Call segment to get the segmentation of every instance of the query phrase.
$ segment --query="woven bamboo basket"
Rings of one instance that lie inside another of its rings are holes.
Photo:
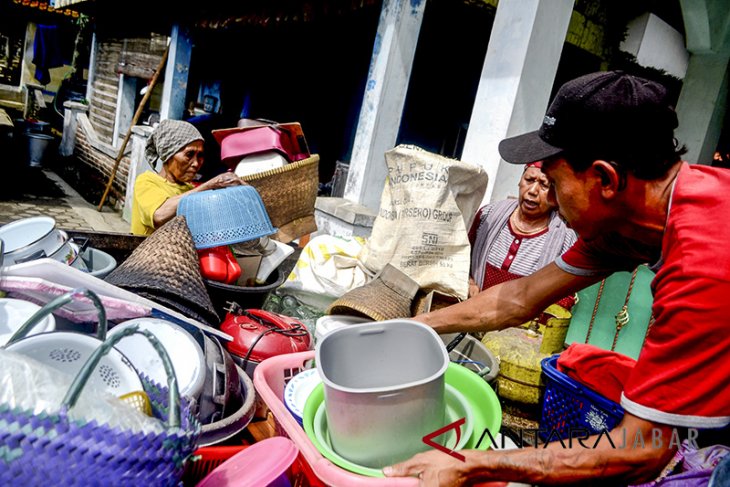
[[[278,227],[278,232],[271,237],[281,242],[287,243],[295,239],[311,233],[317,230],[314,215],[314,208],[319,186],[318,168],[319,164],[319,156],[315,154],[305,159],[288,164],[280,168],[246,176],[241,178],[254,187],[259,193],[263,201],[273,226]]]

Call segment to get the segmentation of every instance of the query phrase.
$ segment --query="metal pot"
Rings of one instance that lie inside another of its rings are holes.
[[[256,396],[252,380],[247,376],[243,370],[237,367],[241,390],[244,400],[241,406],[231,414],[218,421],[211,423],[202,425],[201,429],[201,433],[198,443],[198,447],[208,446],[225,441],[239,433],[248,425],[254,416],[255,408],[255,400]]]
[[[65,264],[86,272],[89,271],[82,257],[82,253],[84,252],[88,239],[80,245],[72,239],[69,239],[66,232],[59,230],[58,232],[64,236],[66,240],[62,246],[55,252],[49,256],[51,258]]]
[[[64,232],[55,228],[56,222],[52,217],[40,216],[15,221],[0,227],[0,237],[4,242],[5,246],[4,253],[4,265],[10,265],[36,259],[50,256],[57,252],[68,241],[68,235]]]

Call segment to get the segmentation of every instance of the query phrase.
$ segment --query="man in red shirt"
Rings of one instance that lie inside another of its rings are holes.
[[[562,214],[580,238],[568,252],[535,274],[487,289],[466,302],[416,317],[441,333],[496,330],[520,324],[556,299],[582,289],[619,270],[631,270],[641,263],[650,263],[657,274],[652,284],[654,322],[636,365],[624,387],[621,403],[626,412],[623,421],[611,432],[612,442],[598,442],[594,450],[574,443],[569,449],[556,442],[544,448],[503,451],[466,451],[464,463],[439,451],[426,452],[384,471],[389,476],[419,475],[425,485],[455,485],[474,480],[518,481],[545,484],[609,481],[612,485],[652,481],[672,457],[677,447],[669,441],[674,428],[719,428],[730,424],[730,366],[727,361],[730,350],[730,252],[726,251],[730,236],[730,200],[725,193],[730,187],[730,171],[683,163],[673,132],[679,122],[663,87],[659,84],[619,72],[602,72],[583,76],[562,85],[539,130],[501,141],[499,149],[504,160],[518,165],[544,159],[543,170],[552,183],[554,197]],[[649,441],[631,445],[632,438],[663,437],[661,444]],[[592,447],[596,437],[584,442]]]

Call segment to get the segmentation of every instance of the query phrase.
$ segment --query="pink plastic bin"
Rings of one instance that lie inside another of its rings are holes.
[[[368,487],[375,486],[414,487],[418,485],[418,478],[379,478],[367,477],[344,470],[323,457],[309,439],[305,431],[287,409],[283,402],[283,395],[285,386],[289,379],[305,368],[303,364],[314,358],[314,351],[301,352],[274,356],[263,361],[255,368],[253,381],[256,390],[272,412],[275,418],[278,432],[284,436],[288,436],[296,445],[318,478],[326,484],[333,486],[344,486],[353,487],[364,486]]]

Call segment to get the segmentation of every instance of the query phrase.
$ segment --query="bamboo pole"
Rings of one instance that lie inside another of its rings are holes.
[[[166,64],[169,53],[170,46],[168,42],[166,49],[142,99],[139,104],[128,129],[118,153],[111,173],[97,210],[101,212],[106,199],[113,184],[114,179],[125,150],[132,133],[132,129],[136,124],[146,104],[149,99],[161,73]]]

